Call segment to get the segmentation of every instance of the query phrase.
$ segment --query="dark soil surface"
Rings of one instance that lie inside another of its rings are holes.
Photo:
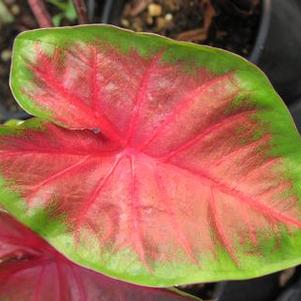
[[[191,41],[201,44],[205,44],[229,50],[246,57],[250,55],[255,41],[260,21],[261,11],[261,0],[154,0],[129,0],[125,2],[120,19],[117,23],[123,27],[137,31],[145,31],[167,36],[178,40]]]
[[[14,113],[22,111],[18,107],[18,106],[13,97],[9,88],[9,75],[11,59],[11,54],[13,42],[17,34],[25,30],[30,29],[36,28],[37,26],[35,19],[34,19],[28,6],[27,5],[27,1],[19,0],[5,0],[4,3],[6,3],[9,11],[12,17],[12,21],[7,23],[0,19],[0,119],[1,121],[7,117],[3,115],[10,116]],[[10,113],[7,115],[6,112]]]

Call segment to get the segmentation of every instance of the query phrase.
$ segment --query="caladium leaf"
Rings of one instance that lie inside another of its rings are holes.
[[[24,226],[19,223],[6,213],[0,211],[0,301],[22,301],[26,300],[45,301],[134,301],[191,301],[199,299],[183,294],[176,290],[158,289],[137,286],[109,278],[98,273],[76,265],[65,258],[46,242]]]
[[[222,50],[178,42],[147,34],[136,34],[108,26],[85,26],[75,28],[38,30],[21,34],[17,39],[14,48],[11,85],[18,102],[29,112],[45,120],[26,122],[18,127],[2,127],[0,142],[0,169],[2,176],[2,203],[8,211],[39,233],[60,251],[79,264],[131,282],[157,286],[165,286],[185,283],[254,277],[294,265],[301,262],[300,159],[300,140],[287,109],[262,72],[242,58]]]

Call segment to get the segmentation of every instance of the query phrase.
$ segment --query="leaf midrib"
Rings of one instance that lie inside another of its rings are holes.
[[[275,209],[265,205],[241,191],[230,185],[217,179],[205,170],[194,171],[182,165],[178,165],[174,162],[167,161],[166,158],[170,159],[170,156],[165,156],[161,159],[145,153],[137,153],[139,155],[131,154],[133,157],[141,155],[145,156],[156,162],[178,168],[183,171],[189,172],[190,174],[199,178],[208,185],[208,187],[214,186],[221,192],[231,196],[255,210],[266,216],[266,217],[273,218],[286,224],[291,224],[301,228],[301,222],[298,221],[283,214]],[[61,155],[83,156],[85,157],[89,156],[89,159],[94,159],[98,157],[108,157],[114,156],[120,160],[124,157],[129,156],[127,151],[132,149],[126,148],[120,151],[107,151],[104,153],[95,153],[91,154],[90,152],[84,153],[71,153],[62,151],[54,152],[55,151],[37,150],[5,151],[1,151],[2,153],[12,155],[32,154],[47,155],[54,155],[52,154]],[[62,173],[63,175],[68,174],[61,170],[42,181],[49,183],[48,179],[50,178],[59,179],[56,175]],[[83,164],[88,162],[90,160],[84,160]],[[66,167],[62,170],[68,170],[70,167]]]

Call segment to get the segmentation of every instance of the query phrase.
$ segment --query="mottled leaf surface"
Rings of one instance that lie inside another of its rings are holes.
[[[264,75],[257,68],[238,56],[216,49],[177,42],[148,34],[136,34],[108,26],[86,26],[74,28],[38,30],[22,34],[17,38],[14,49],[11,84],[16,99],[26,110],[45,121],[32,120],[18,127],[9,126],[1,128],[0,149],[0,169],[2,176],[2,203],[8,211],[38,232],[60,251],[76,262],[101,272],[132,282],[149,285],[162,286],[194,282],[254,277],[294,265],[301,261],[300,170],[300,139],[285,106]]]
[[[46,242],[11,217],[6,213],[0,211],[0,300],[5,301],[118,301],[189,301],[200,300],[187,295],[181,294],[175,290],[149,288],[137,286],[109,278],[90,270],[76,265],[65,258]]]

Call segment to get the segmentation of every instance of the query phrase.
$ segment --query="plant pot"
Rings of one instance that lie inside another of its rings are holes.
[[[218,283],[215,292],[215,299],[219,301],[275,301],[281,290],[279,283],[279,277],[280,273],[274,273],[269,275],[253,279],[240,281],[230,281]]]
[[[259,66],[267,75],[275,88],[288,105],[294,103],[295,99],[301,96],[301,61],[299,57],[301,46],[301,35],[299,31],[301,27],[301,4],[300,0],[263,0],[262,5],[262,11],[260,23],[257,35],[252,52],[248,59]],[[104,8],[102,20],[105,23],[111,23],[117,26],[126,0],[107,0]]]
[[[264,0],[262,19],[257,38],[250,60],[258,65],[267,75],[278,92],[289,105],[301,96],[301,61],[299,57],[301,48],[301,36],[300,32],[301,24],[301,4],[300,0]]]

